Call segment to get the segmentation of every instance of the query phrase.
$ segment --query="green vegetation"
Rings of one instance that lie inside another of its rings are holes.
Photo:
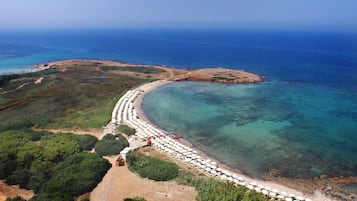
[[[77,196],[90,191],[99,183],[106,172],[110,167],[110,163],[106,160],[94,154],[86,153],[77,153],[67,158],[61,163],[57,167],[58,171],[54,174],[48,182],[46,182],[41,192],[47,194],[53,194],[57,193],[66,194],[72,197]]]
[[[130,151],[126,157],[128,166],[129,165],[130,170],[137,173],[142,177],[151,179],[157,181],[166,181],[170,180],[174,178],[178,175],[178,168],[176,164],[153,157],[149,156],[146,156],[136,151]]]
[[[165,73],[166,71],[162,69],[154,67],[144,66],[101,66],[100,69],[104,71],[114,71],[112,70],[128,71],[133,72],[146,74],[150,74]]]
[[[214,179],[201,180],[201,181],[197,183],[196,189],[198,193],[196,200],[199,201],[255,201],[262,201],[269,200],[262,194],[254,191],[250,191],[245,187],[237,187],[234,183],[221,181]]]
[[[121,124],[117,129],[118,132],[125,134],[129,136],[134,135],[136,132],[136,130],[126,125]]]
[[[65,136],[65,137],[74,141],[77,142],[77,143],[82,151],[89,151],[94,148],[95,145],[97,141],[97,138],[93,136],[88,134],[82,135],[76,135],[64,133],[60,133],[62,134],[58,134],[55,136]]]
[[[12,91],[8,93],[0,94],[0,131],[11,130],[18,130],[24,128],[38,127],[39,128],[100,128],[107,124],[110,119],[111,113],[117,101],[128,89],[146,82],[146,80],[108,72],[108,73],[98,70],[99,64],[94,64],[81,69],[81,65],[66,66],[66,71],[58,71],[53,68],[42,71],[25,74],[16,74],[0,76],[1,91]],[[33,84],[39,77],[43,77],[41,84]],[[106,76],[111,79],[97,79],[94,77]]]
[[[141,197],[135,197],[133,198],[126,198],[122,201],[145,201],[147,200]]]
[[[0,133],[0,179],[5,179],[6,183],[11,184],[19,184],[21,188],[31,189],[38,193],[32,200],[38,201],[47,200],[73,201],[73,197],[91,191],[102,178],[110,166],[108,161],[95,154],[85,153],[80,153],[80,150],[90,149],[93,143],[93,138],[86,136],[77,136],[70,134],[52,134],[47,132],[35,131],[25,129],[14,131],[6,131]]]
[[[52,74],[57,73],[57,70],[53,68],[49,68],[41,71],[31,72],[20,74],[10,74],[0,75],[0,87],[2,87],[8,84],[8,82],[12,80],[21,78],[36,77],[41,76],[48,75]]]
[[[25,199],[19,196],[18,196],[11,198],[7,198],[6,201],[27,201]]]
[[[125,149],[124,148],[129,146],[129,144],[126,138],[121,135],[117,135],[107,134],[107,135],[103,137],[103,139],[97,142],[95,146],[95,150],[98,155],[102,156],[119,154],[121,150]]]

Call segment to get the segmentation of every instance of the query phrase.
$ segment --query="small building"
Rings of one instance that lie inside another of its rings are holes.
[[[126,154],[132,149],[129,147],[127,147],[123,149],[120,153],[121,157],[126,161]]]

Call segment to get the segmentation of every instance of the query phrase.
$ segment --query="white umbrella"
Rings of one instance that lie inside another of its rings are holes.
[[[227,176],[226,175],[223,175],[220,177],[222,180],[226,180],[227,178]]]
[[[300,200],[300,201],[304,200],[304,198],[300,196],[295,197],[296,200]]]
[[[265,196],[266,195],[270,193],[266,190],[262,190],[262,192]]]
[[[261,184],[259,184],[256,186],[262,189],[264,189],[264,186]]]
[[[280,199],[284,199],[284,196],[282,195],[278,195],[277,198]]]
[[[239,182],[238,184],[242,186],[245,186],[247,184],[244,182]]]
[[[279,191],[276,189],[272,189],[272,192],[279,194]]]
[[[263,188],[268,191],[271,191],[271,189],[272,188],[268,187]]]
[[[221,168],[217,168],[216,171],[221,172],[222,172],[222,169]]]
[[[246,187],[251,190],[255,188],[251,185],[247,185]]]
[[[293,197],[293,198],[297,196],[294,194],[289,194],[289,197]]]
[[[251,182],[250,185],[254,186],[258,186],[257,185],[255,182]]]
[[[284,201],[293,201],[293,199],[289,197],[284,199],[286,200]]]
[[[276,197],[276,193],[272,192],[271,193],[270,191],[269,196],[274,197]]]
[[[261,189],[257,187],[253,189],[256,190],[254,191],[261,192]]]
[[[231,182],[233,181],[233,178],[232,177],[228,177],[227,180]]]

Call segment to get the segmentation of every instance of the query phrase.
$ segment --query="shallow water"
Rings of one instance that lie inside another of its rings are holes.
[[[241,69],[266,76],[267,82],[251,85],[219,85],[215,84],[182,82],[161,87],[147,96],[143,106],[146,113],[155,123],[168,130],[188,138],[191,142],[226,163],[238,168],[255,177],[259,177],[274,169],[280,170],[280,175],[291,177],[311,177],[323,174],[348,176],[357,174],[357,105],[357,33],[266,30],[197,30],[134,29],[102,30],[49,30],[31,31],[17,30],[0,32],[0,73],[28,70],[32,65],[61,59],[80,58],[90,58],[119,60],[135,63],[166,65],[190,69],[221,66],[236,69]],[[351,189],[357,190],[353,185]]]
[[[356,158],[357,148],[357,106],[356,97],[344,90],[334,90],[310,86],[303,84],[291,84],[284,82],[273,81],[258,84],[240,85],[228,85],[207,83],[179,82],[163,86],[146,95],[143,104],[143,109],[151,121],[164,129],[180,135],[187,139],[204,151],[231,166],[237,168],[250,175],[259,178],[273,169],[280,171],[280,176],[310,178],[324,174],[331,176],[357,176],[357,162]]]

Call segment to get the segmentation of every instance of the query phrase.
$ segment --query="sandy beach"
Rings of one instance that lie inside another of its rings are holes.
[[[199,152],[199,154],[204,158],[209,159],[216,162],[219,167],[226,169],[236,174],[240,177],[244,178],[248,182],[254,182],[262,185],[267,186],[273,189],[277,189],[280,191],[284,191],[290,193],[288,194],[293,194],[314,200],[332,200],[319,195],[315,195],[288,187],[282,184],[277,183],[272,181],[265,181],[252,178],[244,174],[239,170],[228,166],[217,159],[211,157],[207,154],[195,147],[187,141],[183,139],[178,139],[179,142],[186,145],[195,150]],[[156,89],[157,87],[172,83],[172,81],[163,80],[159,80],[151,83],[145,84],[137,88],[141,91],[139,96],[136,100],[134,104],[140,118],[145,121],[149,122],[155,127],[163,131],[163,133],[169,134],[168,132],[163,130],[155,125],[151,122],[149,120],[146,116],[141,107],[142,102],[145,95],[150,92]]]

